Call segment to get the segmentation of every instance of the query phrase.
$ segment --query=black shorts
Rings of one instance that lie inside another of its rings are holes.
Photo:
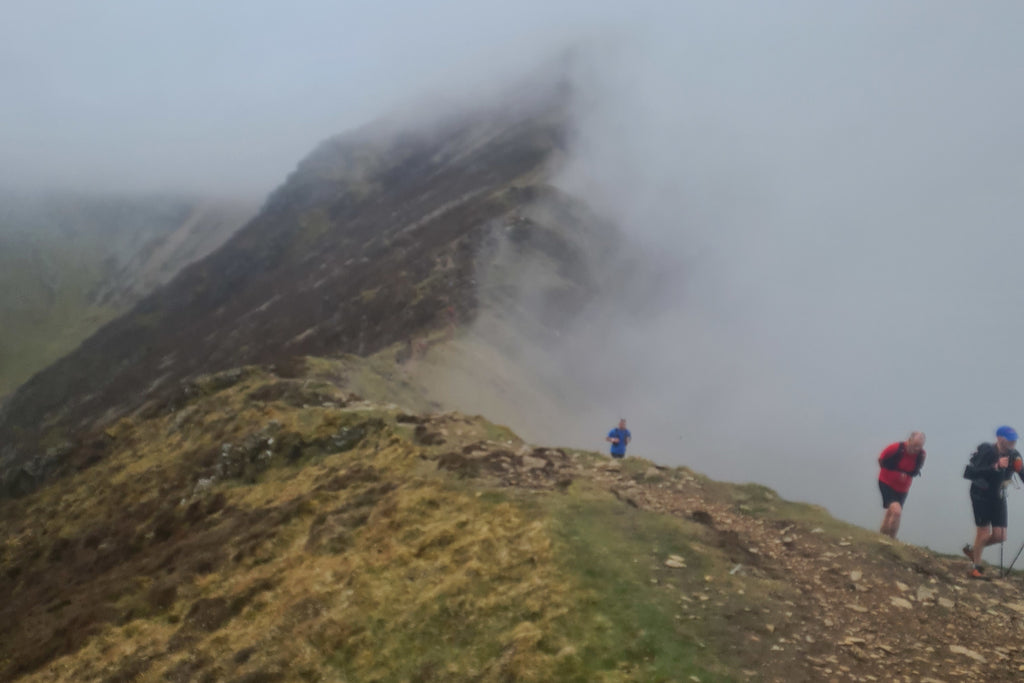
[[[1007,528],[1007,504],[1005,498],[988,496],[983,497],[971,495],[971,500],[976,527],[985,527],[990,525],[995,528]]]
[[[883,509],[888,509],[893,502],[898,502],[902,507],[905,503],[907,496],[907,492],[899,493],[883,482],[879,480],[878,482],[880,491],[882,496],[882,505]]]

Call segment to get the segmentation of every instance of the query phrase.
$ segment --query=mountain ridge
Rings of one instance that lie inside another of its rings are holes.
[[[137,407],[166,382],[251,362],[266,363],[305,353],[369,353],[443,324],[449,307],[462,319],[471,318],[477,308],[472,280],[477,244],[494,220],[516,211],[564,141],[566,116],[565,94],[521,99],[519,106],[479,111],[431,129],[389,139],[382,151],[378,138],[341,137],[322,144],[266,202],[258,215],[216,252],[182,270],[174,280],[137,304],[128,314],[106,325],[71,354],[24,384],[0,411],[0,433],[7,445],[0,453],[4,476],[45,480],[77,446],[72,435]],[[387,189],[387,204],[379,192],[367,192],[359,173],[373,166],[372,182]],[[47,425],[44,429],[26,430],[25,425]]]

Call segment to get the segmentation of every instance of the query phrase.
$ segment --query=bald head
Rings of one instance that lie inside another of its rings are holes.
[[[926,438],[924,433],[920,431],[913,431],[908,437],[906,441],[906,450],[912,453],[917,453],[923,450]]]

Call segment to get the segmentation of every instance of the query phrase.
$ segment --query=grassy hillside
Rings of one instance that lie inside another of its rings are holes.
[[[91,295],[103,281],[106,274],[104,263],[109,254],[105,254],[97,241],[73,237],[49,240],[37,239],[0,239],[0,369],[0,396],[10,392],[34,373],[73,348],[120,311],[113,308],[96,304]]]
[[[352,390],[383,372],[352,358],[342,361],[312,360],[303,368],[241,369],[188,382],[167,402],[149,404],[95,438],[75,473],[28,496],[0,504],[0,679],[33,681],[565,681],[886,680],[905,674],[915,680],[1013,680],[1024,653],[1010,641],[992,650],[991,629],[1019,623],[1024,608],[1016,581],[968,584],[956,560],[899,544],[832,519],[820,508],[781,501],[765,487],[721,485],[684,468],[665,468],[634,457],[617,463],[596,454],[530,446],[501,426],[456,413],[410,415],[396,405],[363,401]]]
[[[66,194],[44,195],[13,195],[0,192],[0,399],[40,370],[77,347],[82,341],[188,264],[215,249],[249,217],[252,209],[246,203],[167,197],[105,197]]]
[[[194,384],[184,395],[199,394],[166,416],[122,421],[106,437],[111,454],[101,464],[31,498],[3,507],[6,625],[3,641],[6,678],[42,665],[37,680],[90,680],[139,674],[153,680],[216,680],[246,672],[284,678],[363,680],[590,679],[599,672],[664,672],[680,667],[703,674],[722,666],[699,652],[688,627],[673,620],[673,607],[657,605],[658,587],[647,580],[651,562],[638,567],[631,558],[648,554],[651,542],[680,553],[678,522],[622,510],[611,496],[581,486],[558,492],[541,480],[522,489],[476,484],[454,460],[454,474],[436,464],[457,443],[511,456],[524,446],[511,434],[480,419],[451,415],[429,426],[386,406],[360,402],[323,382],[282,381],[256,370]],[[68,590],[64,578],[75,575],[84,584]],[[581,515],[591,523],[577,527],[573,521]]]

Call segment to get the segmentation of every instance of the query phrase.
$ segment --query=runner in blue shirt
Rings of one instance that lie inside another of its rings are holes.
[[[611,457],[620,459],[625,457],[627,444],[631,441],[631,434],[626,427],[626,419],[620,419],[617,427],[609,432],[605,440],[611,443]]]

